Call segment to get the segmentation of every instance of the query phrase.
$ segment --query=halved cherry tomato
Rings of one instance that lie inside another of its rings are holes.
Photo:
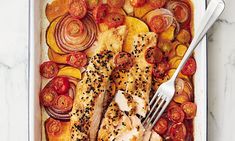
[[[45,77],[46,78],[51,78],[56,76],[58,72],[59,69],[58,68],[57,64],[55,62],[51,61],[46,61],[48,62],[44,62],[44,63],[40,65],[40,72],[41,76]]]
[[[67,77],[59,76],[55,77],[51,82],[51,85],[55,90],[58,94],[66,94],[68,92],[69,88],[70,84],[69,86],[69,81]]]
[[[164,31],[166,27],[167,21],[162,15],[157,15],[153,17],[152,18],[149,23],[150,28],[153,32],[158,33],[163,32]]]
[[[175,106],[170,108],[169,108],[167,112],[167,116],[169,120],[175,123],[178,123],[183,122],[185,114],[184,116],[184,114],[183,109],[182,111],[181,107],[177,107]]]
[[[150,48],[146,51],[145,58],[148,63],[153,64],[161,62],[163,57],[163,54],[159,48],[155,47],[152,47]]]
[[[154,8],[160,8],[164,6],[166,2],[166,0],[149,0],[150,5]]]
[[[132,54],[130,54],[126,52],[119,52],[121,53],[117,54],[114,61],[117,67],[117,68],[122,69],[130,69],[133,65],[134,64],[133,59],[131,55]]]
[[[160,118],[155,125],[153,129],[155,129],[153,130],[159,134],[163,134],[167,131],[168,127],[168,123],[166,119],[164,118]]]
[[[86,54],[81,52],[77,52],[75,53],[69,54],[66,59],[67,63],[72,66],[77,68],[81,67],[85,67],[83,66],[87,65],[88,61]]]
[[[181,71],[182,74],[189,76],[193,75],[196,71],[196,66],[197,68],[196,63],[196,62],[194,58],[189,58],[188,60]]]
[[[72,109],[73,103],[73,101],[71,97],[67,95],[59,95],[55,100],[52,106],[54,108],[55,108],[58,113],[64,113],[68,112]]]
[[[87,6],[85,1],[83,0],[72,0],[72,1],[69,5],[69,13],[73,16],[79,19],[83,18],[86,14],[87,12]]]
[[[131,5],[135,7],[140,7],[144,5],[146,1],[147,0],[130,0]]]
[[[195,117],[197,108],[196,104],[191,102],[186,102],[181,105],[181,106],[185,114],[187,120],[188,119],[193,119]]]
[[[119,13],[109,13],[105,18],[105,24],[108,25],[109,28],[115,28],[123,24],[125,19],[125,16]]]
[[[93,9],[99,4],[99,0],[86,0],[88,9],[92,10]]]
[[[40,96],[40,101],[42,105],[47,107],[53,105],[54,102],[57,96],[57,92],[52,88],[50,87],[46,87],[41,91]]]
[[[95,8],[92,13],[94,18],[95,19],[97,23],[103,22],[103,21],[105,18],[108,12],[108,8],[109,8],[107,4],[101,4],[96,7]]]
[[[164,61],[165,62],[161,62],[156,65],[153,70],[153,75],[156,79],[159,78],[163,78],[166,74],[166,73],[170,68],[170,67],[169,63],[168,63]]]
[[[168,106],[166,110],[168,111],[170,108],[175,107],[179,107],[177,103],[173,101],[171,101]]]
[[[56,136],[60,134],[61,134],[62,130],[61,128],[62,128],[61,122],[58,120],[56,120],[52,118],[49,118],[45,121],[46,133],[49,134],[53,136]]]
[[[182,4],[178,4],[172,9],[173,11],[173,13],[176,18],[177,21],[181,23],[186,22],[189,17],[189,10],[187,4],[186,4],[182,2],[180,3]]]
[[[125,0],[108,0],[107,2],[110,7],[119,8],[123,7],[123,6],[125,2]]]
[[[184,141],[185,138],[187,134],[187,131],[185,125],[182,123],[179,123],[171,125],[170,130],[170,136],[173,141]]]

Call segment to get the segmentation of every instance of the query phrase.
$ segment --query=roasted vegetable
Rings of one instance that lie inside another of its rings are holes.
[[[151,6],[149,2],[145,3],[142,7],[135,7],[134,10],[134,16],[136,17],[141,18],[150,11],[154,9],[155,8]]]
[[[48,118],[45,122],[45,124],[46,136],[48,141],[69,141],[70,139],[70,122],[64,122],[57,120],[56,120],[52,118]]]
[[[59,17],[57,18],[53,21],[51,23],[48,27],[47,29],[46,36],[46,41],[49,47],[55,52],[61,54],[65,54],[58,46],[56,42],[54,34],[55,32],[55,28],[57,24],[60,20],[62,17]]]
[[[67,66],[65,67],[60,69],[58,73],[58,76],[69,76],[79,79],[81,79],[81,71],[78,69],[73,67]]]
[[[184,29],[180,30],[180,31],[176,38],[177,38],[178,41],[184,44],[188,44],[189,43],[191,39],[191,35],[190,35],[189,31],[188,31]]]
[[[51,4],[47,4],[46,7],[46,13],[45,11],[48,21],[49,19],[49,22],[53,21],[56,18],[63,15],[68,12],[68,4],[69,0],[53,0]]]
[[[161,33],[159,37],[161,40],[167,40],[171,41],[174,40],[175,36],[175,26],[170,26],[167,30]]]

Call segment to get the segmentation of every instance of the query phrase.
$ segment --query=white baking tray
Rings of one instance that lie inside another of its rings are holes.
[[[41,141],[42,139],[41,115],[41,111],[39,103],[39,97],[38,95],[40,90],[41,84],[41,78],[39,72],[39,67],[41,60],[41,40],[46,37],[41,33],[41,27],[43,27],[41,20],[43,16],[42,14],[44,11],[43,6],[40,0],[30,0],[30,11],[29,15],[30,19],[29,18],[30,24],[29,22],[30,27],[29,32],[29,141]],[[195,101],[197,105],[198,109],[197,110],[197,114],[194,120],[194,141],[207,141],[207,47],[206,49],[207,43],[206,38],[204,38],[195,52],[195,58],[197,62],[197,71],[194,78],[195,94]],[[194,26],[196,30],[201,19],[205,11],[206,3],[204,0],[192,0],[194,4]]]

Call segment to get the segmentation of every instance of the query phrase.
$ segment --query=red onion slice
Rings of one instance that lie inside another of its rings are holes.
[[[90,47],[95,42],[97,35],[98,29],[96,24],[90,13],[88,13],[84,18],[80,20],[75,18],[68,14],[63,17],[56,26],[55,32],[55,36],[56,42],[60,49],[65,52],[68,53],[80,51],[82,51]],[[82,22],[83,26],[84,27],[82,32],[78,34],[72,35],[70,35],[70,33],[67,28],[68,28],[69,24],[75,24],[77,23],[79,27],[80,22]]]
[[[156,16],[163,16],[166,20],[167,22],[165,23],[167,23],[165,27],[165,30],[169,28],[172,24],[174,20],[174,18],[172,12],[166,9],[162,8],[158,9],[156,9],[151,11],[145,16],[144,20],[148,23],[150,23],[151,19]]]
[[[56,119],[61,120],[70,120],[70,116],[69,112],[71,111],[69,111],[65,113],[61,112],[60,110],[53,107],[44,107],[49,116],[50,116]],[[74,99],[76,92],[76,86],[77,82],[76,78],[71,77],[67,77],[69,78],[70,86],[69,92],[68,95],[73,99]],[[50,82],[47,84],[50,85]]]
[[[183,23],[187,21],[190,15],[189,14],[189,7],[185,2],[179,1],[169,1],[167,4],[166,8],[172,12],[173,14],[174,12],[174,11],[177,6],[181,7],[186,15],[184,19],[177,19],[177,16],[175,16],[177,21],[181,23]]]

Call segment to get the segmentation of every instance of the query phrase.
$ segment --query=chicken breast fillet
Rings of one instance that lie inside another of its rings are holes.
[[[122,50],[123,41],[126,34],[126,26],[122,26],[115,29],[111,29],[101,34],[98,39],[99,43],[96,55],[92,57],[90,61],[82,79],[77,86],[76,96],[75,97],[73,107],[71,113],[71,141],[86,141],[90,140],[92,141],[96,140],[97,135],[100,121],[103,110],[103,106],[104,96],[109,85],[109,78],[114,68],[114,56]]]
[[[131,53],[134,57],[134,61],[135,63],[133,67],[127,72],[127,76],[125,82],[126,87],[124,91],[118,91],[113,101],[109,106],[102,121],[98,136],[98,141],[142,141],[144,134],[144,130],[140,120],[137,115],[145,117],[148,109],[149,95],[151,87],[152,76],[151,74],[153,67],[152,65],[146,62],[145,57],[146,50],[151,47],[156,47],[157,37],[155,33],[150,32],[146,33],[138,34],[134,39]]]

